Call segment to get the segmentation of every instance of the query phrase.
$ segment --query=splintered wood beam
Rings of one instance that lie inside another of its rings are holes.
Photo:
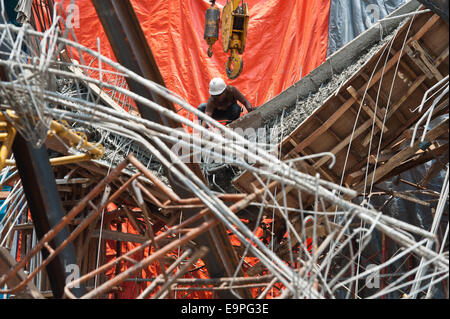
[[[448,143],[442,146],[441,146],[429,151],[419,153],[419,155],[403,163],[394,169],[389,174],[382,178],[379,182],[389,179],[392,177],[397,176],[403,172],[423,164],[439,157],[443,154],[447,152],[448,154]]]
[[[406,194],[402,192],[385,190],[378,187],[376,187],[374,188],[380,191],[386,195],[391,195],[398,198],[420,205],[428,207],[429,207],[432,205],[428,202],[424,201],[412,196]]]
[[[377,168],[374,172],[370,173],[367,180],[371,181],[375,184],[377,183],[405,161],[413,156],[420,150],[420,146],[421,142],[419,140],[414,143],[413,147],[408,147],[401,151],[395,155],[388,161],[383,165]],[[448,119],[446,119],[437,126],[428,132],[425,137],[425,140],[429,141],[433,141],[442,135],[448,133],[449,129],[448,123]],[[364,188],[364,182],[360,182],[354,189],[358,192],[361,192]]]
[[[396,152],[390,151],[392,152],[387,151],[389,152],[381,153],[378,156],[378,157],[372,154],[369,157],[369,163],[373,165],[374,164],[388,161]]]
[[[405,47],[407,53],[422,71],[426,74],[428,78],[435,78],[439,81],[444,78],[435,65],[429,58],[430,54],[421,46],[417,40],[412,40],[409,45]]]
[[[421,182],[419,182],[419,186],[426,187],[433,178],[442,170],[443,170],[448,163],[449,160],[448,145],[447,143],[447,152],[445,156],[441,159],[437,159],[436,161],[430,168],[426,173]]]
[[[0,274],[7,274],[16,264],[16,262],[7,249],[3,247],[0,247]],[[42,295],[32,282],[29,282],[24,290],[17,293],[17,298],[26,299],[45,299]],[[11,289],[19,285],[23,281],[28,277],[21,268],[17,273],[17,274],[11,277],[7,282],[8,287]]]

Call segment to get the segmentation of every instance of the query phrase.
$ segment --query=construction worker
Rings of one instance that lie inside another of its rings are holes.
[[[199,105],[198,110],[215,119],[216,120],[226,120],[227,124],[239,118],[242,110],[241,106],[237,103],[239,100],[249,113],[254,110],[250,103],[236,87],[226,84],[222,78],[215,78],[210,81],[209,90],[210,96],[207,103],[203,103]],[[201,124],[206,128],[206,121]]]

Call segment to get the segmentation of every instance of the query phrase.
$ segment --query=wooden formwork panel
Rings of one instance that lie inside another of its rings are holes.
[[[397,32],[393,39],[383,47],[333,95],[281,142],[281,158],[284,160],[322,152],[332,152],[336,157],[336,164],[329,169],[330,161],[329,157],[311,159],[303,162],[299,170],[314,175],[318,172],[322,178],[339,184],[343,181],[346,186],[360,191],[366,174],[365,170],[367,166],[369,175],[375,166],[369,160],[378,154],[390,155],[385,160],[377,162],[377,168],[386,174],[376,174],[375,183],[383,178],[394,168],[403,164],[409,157],[399,156],[399,162],[387,161],[403,150],[392,148],[422,115],[413,110],[419,106],[426,91],[447,75],[449,66],[448,47],[448,24],[438,16],[431,13],[426,13],[411,19]],[[261,187],[251,172],[247,171],[234,180],[234,185],[241,191],[252,192],[252,185]],[[298,207],[297,195],[289,194],[291,204]],[[389,169],[380,169],[385,165],[390,165]],[[425,108],[430,107],[431,103],[426,103]]]

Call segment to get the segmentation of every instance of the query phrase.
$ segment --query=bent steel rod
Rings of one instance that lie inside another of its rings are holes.
[[[40,241],[35,245],[29,253],[6,274],[0,282],[0,286],[3,286],[8,279],[13,276],[22,268],[26,265],[26,263],[51,241],[59,232],[62,229],[68,225],[88,204],[93,198],[99,194],[105,185],[110,183],[114,179],[115,179],[126,166],[128,162],[127,159],[120,164],[106,177],[84,198],[66,215],[62,219],[57,225],[44,235]],[[1,290],[0,293],[13,293],[21,289],[44,267],[61,252],[63,248],[79,235],[80,232],[89,225],[100,212],[105,208],[108,203],[118,197],[129,185],[133,180],[139,176],[138,173],[131,178],[114,193],[107,202],[94,212],[89,215],[55,250],[51,252],[49,256],[43,261],[41,265],[34,270],[22,283],[12,289],[5,290]]]
[[[136,271],[148,265],[158,258],[160,258],[172,250],[180,246],[208,230],[215,226],[220,222],[216,219],[209,219],[196,228],[189,229],[181,238],[163,247],[153,254],[97,288],[80,298],[87,299],[106,292],[114,286],[119,284]],[[144,249],[153,242],[152,240],[148,240],[141,245],[128,252],[124,255],[98,268],[92,272],[83,276],[76,280],[69,283],[65,289],[66,295],[72,298],[77,298],[70,292],[70,288],[87,280],[100,273],[105,271],[113,266],[118,262],[128,256],[130,256]],[[191,217],[179,224],[173,227],[164,233],[155,237],[154,241],[158,241],[178,231],[182,231],[184,227],[196,221],[210,213],[210,209],[206,208],[196,215]],[[261,189],[229,207],[232,212],[237,212],[248,206],[264,189]],[[273,183],[270,187],[275,187],[278,183]]]

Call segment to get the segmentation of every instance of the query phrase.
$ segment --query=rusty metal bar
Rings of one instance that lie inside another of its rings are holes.
[[[140,189],[157,207],[162,209],[162,212],[167,212],[179,210],[196,209],[201,209],[205,207],[202,201],[198,198],[191,198],[181,199],[176,202],[180,205],[172,205],[172,202],[170,200],[164,204],[159,201],[151,192],[140,183],[138,182],[137,184]],[[243,199],[249,195],[247,194],[221,194],[216,197],[226,202],[235,202]]]
[[[110,183],[117,178],[121,172],[131,161],[128,159],[121,163],[107,176],[88,193],[56,226],[43,236],[43,237],[21,261],[12,269],[6,275],[1,278],[0,285],[16,274],[21,269],[40,251],[44,248],[50,253],[46,259],[23,281],[17,286],[4,291],[0,291],[0,293],[13,293],[22,289],[45,267],[71,242],[86,228],[95,220],[108,203],[113,201],[136,181],[137,186],[137,178],[142,175],[139,171],[119,187],[117,191],[104,201],[100,207],[93,206],[92,201]],[[48,243],[78,215],[87,205],[91,205],[94,211],[81,221],[75,230],[59,245],[54,250]],[[169,233],[191,234],[196,228],[186,229],[184,227],[197,221],[204,217],[209,213],[209,209],[203,209],[200,213],[195,215],[169,230]],[[246,207],[263,189],[261,189],[247,197],[242,194],[224,196],[229,199],[243,198],[229,208],[233,211],[238,211]],[[156,249],[159,249],[157,242],[160,238],[156,240],[154,234],[152,232],[147,238],[149,243],[143,247],[153,243]],[[136,196],[138,204],[144,212],[145,218],[149,219],[149,215],[138,196]],[[188,208],[192,205],[180,205],[179,208],[184,209]],[[187,202],[194,202],[194,199],[187,199]],[[133,163],[140,164],[137,160],[133,160]],[[127,253],[122,259],[129,258]],[[143,186],[141,190],[145,190],[149,193]],[[161,259],[157,258],[163,266]],[[166,281],[168,279],[167,274],[165,274]],[[132,154],[128,158],[134,158]],[[146,226],[150,227],[148,222]],[[155,184],[160,185],[160,183]]]
[[[130,163],[132,164],[140,171],[149,179],[154,183],[156,187],[157,187],[165,193],[171,200],[175,202],[179,202],[180,201],[180,197],[163,183],[152,174],[150,170],[149,170],[138,160],[131,154],[128,158],[129,158]]]
[[[200,249],[195,252],[188,262],[181,267],[182,268],[168,280],[164,283],[160,290],[153,296],[152,295],[152,299],[164,298],[164,297],[168,292],[170,293],[171,286],[176,280],[182,276],[186,275],[185,274],[193,264],[194,264],[207,253],[207,248],[205,247],[201,247]]]
[[[13,276],[29,262],[33,256],[34,256],[51,241],[57,236],[59,232],[67,226],[87,205],[94,197],[98,195],[105,185],[109,183],[118,176],[121,171],[125,168],[128,162],[124,161],[112,171],[110,175],[106,176],[101,182],[66,215],[61,220],[61,221],[41,237],[40,241],[35,245],[27,255],[16,264],[14,268],[1,278],[0,283],[0,287],[12,276]],[[40,266],[35,269],[20,285],[6,291],[0,291],[0,293],[13,293],[23,288],[31,279],[57,256],[62,250],[66,246],[91,222],[96,215],[96,213],[92,213],[69,235],[67,235],[65,240],[52,252],[47,256]],[[125,188],[121,187],[115,194],[120,191],[121,193]],[[126,185],[129,185],[134,178],[131,178]],[[114,194],[111,198],[113,201]],[[98,211],[101,211],[101,207]],[[104,206],[106,207],[107,202]]]
[[[158,275],[155,279],[150,285],[146,287],[142,293],[136,298],[139,299],[143,299],[147,297],[151,292],[158,284],[158,279],[162,281],[162,283],[166,282],[166,280],[164,280],[162,275]],[[191,249],[187,249],[186,251],[171,264],[167,270],[169,273],[175,270],[176,267],[185,259],[191,255],[192,251]]]
[[[13,151],[17,162],[17,166],[36,231],[38,238],[41,238],[65,217],[63,208],[60,199],[52,169],[49,162],[46,146],[36,148],[28,142],[19,134],[17,134],[13,144]],[[49,276],[53,293],[55,298],[62,298],[63,294],[63,290],[66,278],[66,266],[72,264],[76,264],[75,250],[72,245],[68,245],[57,258],[53,262],[48,264],[47,272],[53,275]],[[58,246],[69,236],[69,230],[64,224],[60,230],[52,239],[52,246]],[[82,294],[85,290],[79,287],[77,294]],[[47,258],[48,251],[43,250],[43,257]]]
[[[204,222],[198,227],[191,230],[182,237],[165,246],[153,254],[119,274],[119,275],[106,282],[94,290],[93,290],[81,297],[83,299],[89,299],[101,294],[108,292],[113,287],[119,284],[129,276],[140,269],[149,265],[157,259],[162,257],[172,250],[195,238],[199,235],[217,224],[218,220],[211,219],[210,221]],[[65,293],[72,298],[76,297],[69,290],[73,286],[94,276],[118,262],[119,258],[110,263],[105,265],[86,275],[66,285]],[[160,240],[168,235],[165,233],[155,237],[155,240]],[[147,247],[147,244],[142,244],[144,245],[137,247],[142,249]],[[151,240],[147,242],[150,244]],[[127,255],[129,255],[130,251]]]
[[[205,221],[200,225],[193,228],[186,229],[185,227],[195,223],[210,213],[210,209],[206,208],[200,212],[152,239],[150,239],[116,259],[100,267],[65,286],[65,290],[67,297],[76,298],[70,291],[71,287],[87,280],[107,270],[127,257],[133,255],[146,248],[153,243],[155,243],[171,235],[179,233],[184,235],[180,238],[166,245],[148,257],[132,266],[132,267],[83,296],[82,299],[88,299],[107,292],[117,285],[124,281],[128,277],[140,269],[163,257],[167,253],[191,240],[195,239],[203,233],[220,223],[215,219],[210,219]],[[263,188],[258,190],[236,203],[230,206],[230,210],[236,213],[245,208],[254,200],[266,190]],[[277,186],[279,182],[274,182],[269,185],[270,189]]]
[[[154,239],[155,237],[153,229],[151,224],[150,223],[150,214],[149,214],[147,206],[144,201],[140,189],[136,184],[137,183],[132,183],[131,185],[136,196],[136,200],[139,207],[142,211],[144,216],[144,221],[147,227],[147,231],[146,235],[147,239],[151,239],[154,247],[155,247],[155,251],[159,249],[159,245],[157,243]],[[166,272],[166,266],[164,261],[163,258],[158,258],[157,260],[160,265],[163,275],[166,280],[168,280],[168,276]],[[151,249],[151,245],[149,248]]]

